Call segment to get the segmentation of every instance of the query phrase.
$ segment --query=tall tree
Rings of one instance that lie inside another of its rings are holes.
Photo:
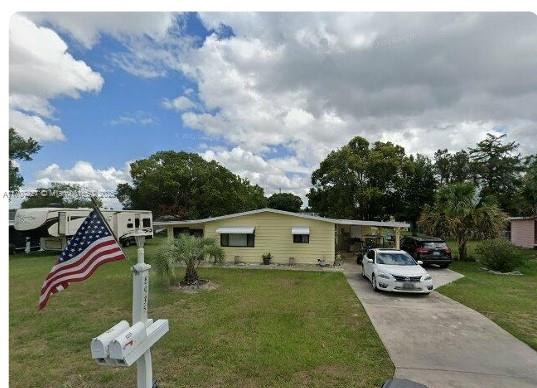
[[[37,141],[31,138],[25,139],[18,134],[14,128],[9,128],[9,191],[18,191],[23,183],[23,178],[19,171],[19,167],[16,165],[15,160],[23,160],[28,161],[32,160],[32,155],[38,152],[41,148]]]
[[[469,154],[471,159],[475,166],[476,177],[481,189],[481,195],[484,197],[490,197],[495,199],[503,210],[509,212],[516,211],[517,205],[515,199],[520,184],[521,174],[523,170],[522,158],[518,152],[519,144],[515,142],[504,142],[505,135],[496,136],[489,133],[486,138],[478,143],[475,148],[469,148]]]
[[[81,186],[77,184],[73,184],[53,182],[48,188],[38,188],[32,195],[27,197],[21,204],[21,208],[27,208],[48,207],[52,206],[59,207],[73,208],[92,207],[93,205],[92,201]],[[96,198],[97,205],[102,207],[102,199]]]
[[[298,196],[291,193],[276,193],[267,198],[267,206],[270,208],[282,210],[292,212],[299,212],[301,208],[303,203],[302,199]]]
[[[472,181],[474,177],[473,165],[468,153],[464,149],[453,154],[449,153],[447,149],[437,150],[434,155],[434,168],[439,185],[454,183]]]
[[[167,151],[160,151],[147,158],[131,163],[132,184],[119,184],[117,190],[117,196],[126,208],[135,208],[152,210],[155,217],[167,215],[173,216],[179,219],[194,219],[220,215],[262,208],[266,205],[263,189],[257,185],[251,185],[249,181],[236,175],[215,161],[207,161],[194,153]]]
[[[458,246],[459,260],[467,260],[467,242],[472,239],[485,239],[498,237],[506,225],[507,217],[496,204],[484,201],[476,195],[476,187],[470,183],[456,183],[441,187],[436,194],[436,200],[434,205],[425,205],[419,223],[425,232],[432,235],[456,239]]]
[[[399,212],[403,174],[403,167],[408,160],[402,147],[389,142],[375,142],[371,148],[367,139],[360,137],[355,137],[346,145],[336,151],[332,151],[312,174],[312,187],[308,195],[309,205],[313,211],[325,216],[347,218],[370,219],[386,219]]]
[[[537,216],[537,154],[525,158],[525,165],[526,169],[523,177],[520,191],[519,212],[520,215],[533,216]]]
[[[437,183],[435,177],[433,164],[429,158],[418,153],[415,157],[411,155],[404,164],[402,170],[402,174],[401,185],[399,189],[401,193],[401,197],[396,215],[398,218],[406,220],[410,222],[412,231],[416,230],[417,223],[424,205],[433,203]]]
[[[440,185],[446,184],[450,182],[451,178],[451,155],[447,149],[440,149],[435,152],[434,156],[435,164],[435,171]]]

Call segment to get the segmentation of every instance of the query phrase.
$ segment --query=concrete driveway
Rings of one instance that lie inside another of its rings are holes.
[[[374,292],[369,282],[361,277],[361,266],[347,261],[344,265],[344,273],[350,285],[362,303],[396,367],[395,377],[411,379],[426,385],[430,388],[458,387],[456,388],[487,387],[494,388],[537,387],[537,352],[511,335],[481,314],[434,291],[427,296],[380,293]],[[438,286],[455,280],[463,276],[455,272],[445,269],[430,269],[434,284]]]

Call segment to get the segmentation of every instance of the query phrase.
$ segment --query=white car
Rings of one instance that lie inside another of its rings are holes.
[[[375,290],[412,293],[422,293],[429,294],[433,289],[433,285],[432,278],[422,266],[420,261],[416,262],[412,256],[402,250],[377,248],[369,250],[363,257],[362,262],[362,276],[370,281]]]

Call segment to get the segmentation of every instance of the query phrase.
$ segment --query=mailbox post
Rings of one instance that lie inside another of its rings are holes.
[[[149,273],[151,266],[144,262],[144,248],[145,236],[136,233],[135,238],[137,245],[137,263],[132,266],[133,278],[133,293],[132,326],[123,320],[107,331],[92,340],[91,347],[92,358],[100,365],[129,367],[136,362],[137,368],[137,388],[153,388],[151,348],[157,341],[169,331],[168,319],[161,319],[154,321],[148,318],[148,307]]]
[[[142,322],[147,328],[148,324],[148,302],[149,280],[149,273],[151,266],[144,262],[144,251],[145,235],[136,234],[135,238],[137,246],[137,264],[132,267],[133,275],[133,298],[132,321],[133,325]],[[152,365],[150,348],[137,360],[137,383],[138,387],[148,388],[152,388]]]

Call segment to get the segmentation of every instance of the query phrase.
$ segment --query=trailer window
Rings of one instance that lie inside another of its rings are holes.
[[[150,218],[143,218],[142,223],[143,227],[150,227],[151,225],[151,223]]]
[[[139,228],[140,224],[140,222],[139,218],[136,218],[135,221],[135,228]]]
[[[255,234],[221,234],[221,247],[255,247]]]
[[[309,243],[309,234],[293,234],[293,243]]]
[[[133,228],[133,224],[131,223],[127,223],[127,228]]]

